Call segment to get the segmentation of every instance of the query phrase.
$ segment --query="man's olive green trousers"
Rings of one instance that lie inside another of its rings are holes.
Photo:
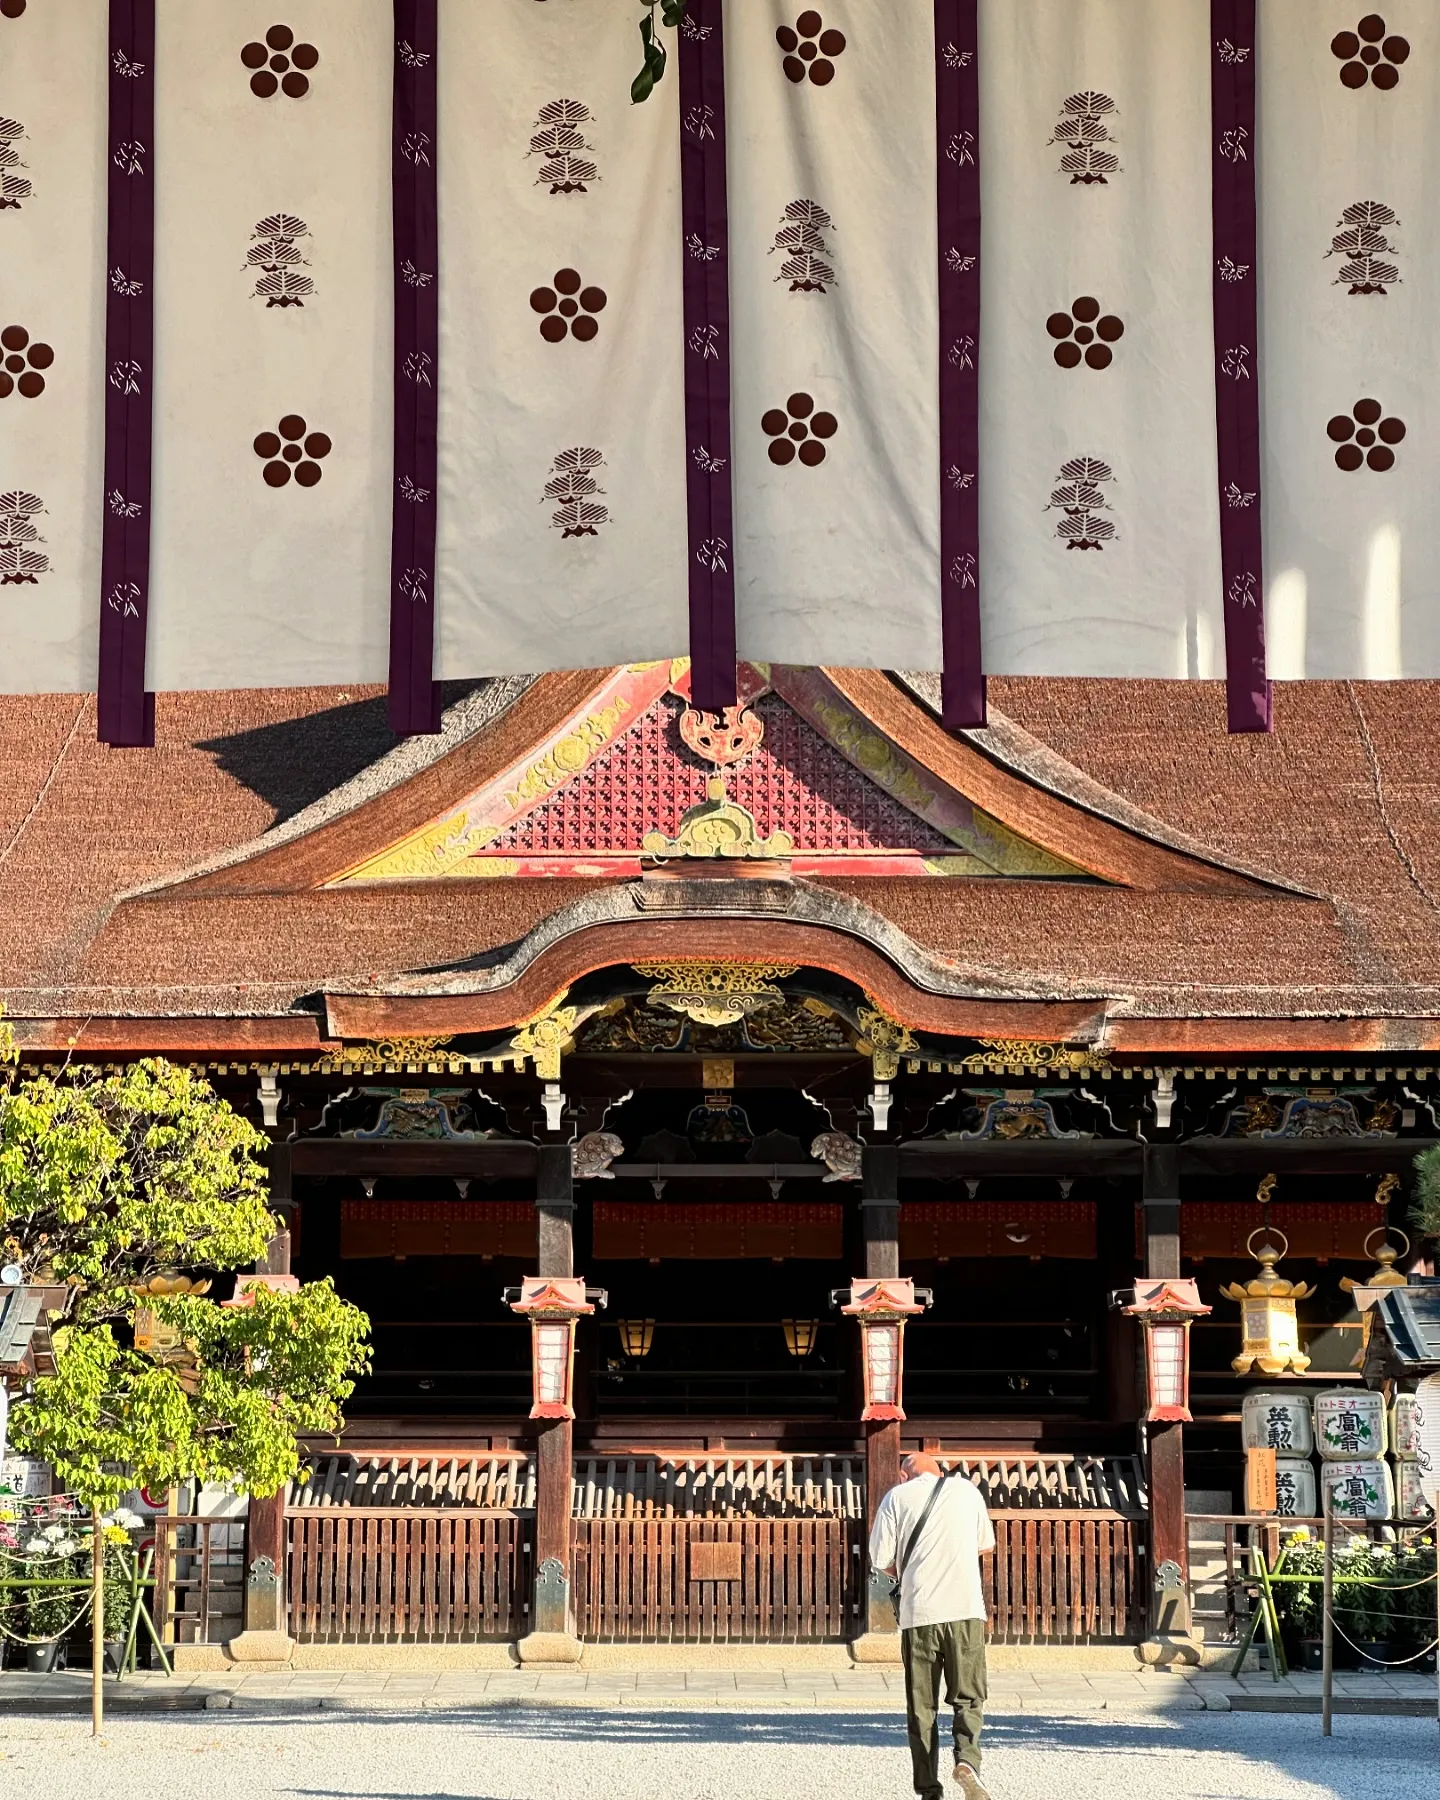
[[[953,1709],[953,1759],[980,1771],[979,1743],[986,1692],[985,1622],[980,1618],[907,1628],[901,1632],[901,1652],[905,1672],[908,1725],[915,1793],[925,1800],[941,1800],[944,1790],[939,1764],[940,1736],[938,1717],[942,1679],[945,1704]]]

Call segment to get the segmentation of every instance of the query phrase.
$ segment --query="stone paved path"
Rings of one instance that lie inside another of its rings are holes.
[[[107,1682],[107,1695],[116,1708],[170,1709],[229,1708],[302,1713],[328,1708],[394,1711],[492,1705],[499,1702],[648,1709],[754,1709],[833,1708],[894,1714],[903,1709],[903,1678],[898,1668],[868,1666],[830,1672],[818,1669],[656,1670],[524,1668],[428,1673],[297,1672],[164,1675],[140,1673],[119,1684]],[[1314,1706],[1320,1693],[1320,1676],[1297,1673],[1276,1684],[1264,1671],[1233,1679],[1213,1671],[1157,1671],[1138,1668],[1098,1672],[991,1672],[991,1712],[1067,1715],[1099,1711],[1156,1714]],[[0,1674],[0,1714],[89,1707],[89,1675],[80,1669],[45,1677],[8,1670]],[[1434,1675],[1342,1673],[1335,1678],[1340,1704],[1434,1712],[1437,1703]]]
[[[361,1800],[775,1800],[904,1800],[911,1790],[902,1722],[891,1709],[756,1710],[731,1707],[473,1705],[395,1715],[280,1715],[264,1709],[115,1718],[97,1743],[81,1718],[0,1716],[0,1793],[18,1800]],[[1009,1711],[991,1718],[985,1736],[985,1780],[997,1800],[1301,1800],[1422,1800],[1440,1791],[1440,1734],[1428,1720],[1343,1718],[1327,1743],[1313,1718],[1213,1714],[1155,1715],[1106,1713],[1058,1720]]]

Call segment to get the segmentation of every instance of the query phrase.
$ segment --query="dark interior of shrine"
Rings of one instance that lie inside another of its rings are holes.
[[[779,1087],[724,1092],[642,1087],[603,1119],[625,1146],[614,1177],[576,1183],[575,1270],[607,1294],[607,1306],[577,1332],[577,1438],[643,1447],[663,1421],[674,1440],[846,1446],[859,1433],[858,1336],[831,1299],[865,1268],[858,1183],[772,1173],[777,1166],[811,1164],[809,1145],[832,1119],[798,1089]],[[901,1270],[934,1300],[905,1333],[905,1405],[920,1429],[972,1442],[1096,1452],[1133,1450],[1141,1378],[1133,1329],[1109,1309],[1109,1294],[1134,1282],[1138,1252],[1135,1183],[1115,1177],[984,1176],[977,1181],[906,1179],[902,1187]],[[341,1216],[365,1191],[356,1177],[296,1177],[301,1219],[296,1268],[306,1279],[328,1273],[374,1320],[374,1365],[348,1408],[357,1430],[381,1423],[523,1437],[530,1401],[529,1327],[504,1307],[501,1291],[533,1271],[533,1186],[521,1179],[472,1180],[463,1195],[451,1177],[382,1177],[369,1184],[367,1198],[454,1210],[460,1202],[503,1203],[514,1221],[489,1252],[459,1253],[417,1237],[393,1254],[347,1254]],[[1218,1291],[1253,1274],[1255,1265],[1219,1258],[1185,1262],[1215,1310],[1193,1328],[1192,1481],[1201,1487],[1232,1487],[1238,1476],[1238,1413],[1245,1386],[1229,1367],[1238,1345],[1238,1311]],[[914,1255],[904,1205],[958,1198],[989,1200],[1027,1220],[1066,1208],[1093,1215],[1093,1255],[1035,1255],[1032,1224],[1007,1224],[991,1234],[988,1255]],[[1286,1272],[1317,1286],[1301,1331],[1316,1377],[1344,1379],[1359,1342],[1358,1321],[1339,1277],[1364,1275],[1364,1265],[1291,1258]],[[1216,1180],[1195,1198],[1246,1198],[1233,1181]],[[1316,1201],[1333,1197],[1318,1177]]]

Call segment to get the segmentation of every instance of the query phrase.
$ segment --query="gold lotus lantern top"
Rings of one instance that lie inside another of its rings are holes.
[[[1222,1295],[1241,1304],[1242,1352],[1232,1359],[1232,1367],[1239,1376],[1258,1370],[1269,1377],[1304,1373],[1312,1360],[1299,1348],[1296,1302],[1312,1296],[1316,1290],[1305,1282],[1293,1282],[1279,1275],[1276,1266],[1290,1248],[1284,1233],[1265,1225],[1250,1234],[1245,1247],[1260,1265],[1260,1274],[1243,1284],[1232,1283],[1221,1289]],[[1253,1247],[1257,1238],[1265,1239],[1257,1250]],[[1273,1239],[1281,1240],[1278,1249]]]
[[[1376,1256],[1376,1266],[1364,1280],[1358,1282],[1351,1277],[1343,1277],[1339,1284],[1342,1290],[1351,1295],[1361,1316],[1362,1334],[1360,1347],[1351,1361],[1350,1367],[1362,1370],[1366,1367],[1375,1315],[1375,1304],[1385,1290],[1409,1284],[1408,1277],[1393,1266],[1412,1246],[1408,1235],[1398,1228],[1395,1234],[1404,1241],[1398,1247],[1389,1241],[1391,1227],[1382,1224],[1367,1234],[1363,1247],[1365,1254]],[[1378,1235],[1384,1235],[1385,1241],[1372,1251],[1371,1242]]]

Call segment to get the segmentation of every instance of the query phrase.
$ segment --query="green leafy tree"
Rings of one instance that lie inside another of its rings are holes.
[[[260,1289],[224,1306],[198,1292],[158,1292],[174,1270],[217,1275],[253,1264],[280,1225],[266,1206],[265,1138],[196,1075],[162,1060],[149,1060],[104,1077],[84,1072],[11,1081],[0,1093],[0,1261],[18,1264],[25,1277],[70,1288],[66,1317],[54,1332],[57,1373],[39,1379],[11,1405],[11,1435],[17,1447],[49,1461],[67,1489],[100,1506],[111,1505],[133,1484],[164,1488],[184,1479],[232,1480],[258,1494],[273,1492],[299,1471],[298,1435],[336,1433],[356,1376],[368,1366],[368,1320],[325,1280],[286,1293]],[[137,1310],[150,1313],[142,1349],[136,1346]],[[0,1048],[13,1062],[13,1040]]]

